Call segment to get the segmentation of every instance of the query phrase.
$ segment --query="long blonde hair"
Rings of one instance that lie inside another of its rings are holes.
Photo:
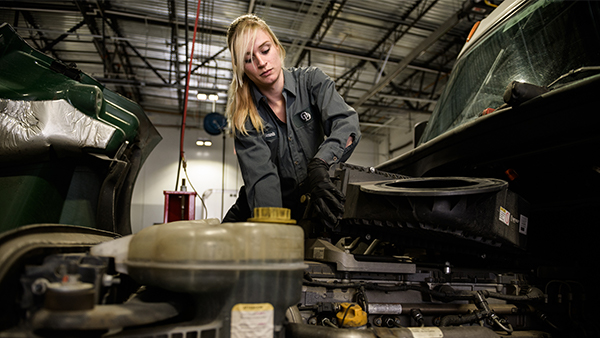
[[[248,14],[239,17],[230,24],[227,33],[227,42],[231,55],[233,75],[228,94],[228,102],[226,114],[234,134],[236,130],[246,135],[248,134],[244,124],[249,118],[254,128],[262,132],[264,127],[263,121],[259,115],[252,99],[249,78],[245,75],[244,68],[244,62],[246,51],[250,50],[254,44],[258,30],[261,29],[270,36],[278,50],[282,65],[285,58],[285,50],[278,39],[264,20],[252,14]]]

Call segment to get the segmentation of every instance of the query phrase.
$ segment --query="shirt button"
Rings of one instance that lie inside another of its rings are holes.
[[[337,161],[338,159],[335,155],[333,158],[333,161]]]
[[[288,140],[291,141],[293,139],[290,137],[288,137]]]
[[[295,161],[294,164],[297,165],[298,165],[298,161]]]

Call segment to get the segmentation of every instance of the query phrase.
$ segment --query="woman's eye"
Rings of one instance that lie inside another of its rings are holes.
[[[270,48],[267,49],[262,51],[262,54],[266,54],[265,55],[269,53],[270,49]]]

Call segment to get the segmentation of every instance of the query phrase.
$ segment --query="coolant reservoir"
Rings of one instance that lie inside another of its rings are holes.
[[[300,301],[302,284],[302,278],[304,267],[304,234],[301,227],[294,225],[295,221],[290,220],[289,209],[275,208],[257,208],[254,213],[256,217],[251,222],[241,223],[229,223],[221,225],[235,230],[245,252],[241,255],[245,258],[241,265],[238,279],[231,297],[225,306],[223,313],[223,337],[266,337],[277,336],[282,329],[286,309]]]
[[[209,292],[232,287],[236,280],[237,270],[229,268],[239,263],[239,255],[236,251],[237,241],[234,234],[226,228],[221,227],[217,219],[199,220],[180,221],[162,224],[146,228],[134,235],[129,244],[128,258],[126,262],[130,276],[142,284],[160,287],[174,292],[195,293]]]
[[[251,338],[259,330],[276,332],[281,330],[286,308],[299,302],[301,296],[302,274],[304,267],[304,236],[302,228],[292,224],[288,214],[276,208],[269,210],[255,210],[255,215],[261,216],[259,221],[219,224],[218,220],[179,221],[146,228],[134,235],[129,244],[129,250],[126,262],[130,276],[141,284],[150,285],[177,292],[197,294],[212,294],[216,292],[226,296],[219,299],[222,304],[207,304],[215,309],[222,308],[219,316],[223,323],[223,337],[239,335]],[[197,297],[198,301],[202,302],[203,297]],[[241,331],[249,331],[249,336]],[[270,214],[277,214],[271,219]],[[197,304],[200,309],[204,304]]]

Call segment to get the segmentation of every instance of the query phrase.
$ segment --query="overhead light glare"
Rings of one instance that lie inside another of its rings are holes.
[[[209,147],[212,146],[212,141],[207,139],[199,139],[196,141],[196,145],[200,147],[205,146],[205,147]]]
[[[208,100],[209,101],[215,101],[219,100],[219,95],[217,94],[212,94],[198,93],[197,96],[198,100],[204,101]]]

